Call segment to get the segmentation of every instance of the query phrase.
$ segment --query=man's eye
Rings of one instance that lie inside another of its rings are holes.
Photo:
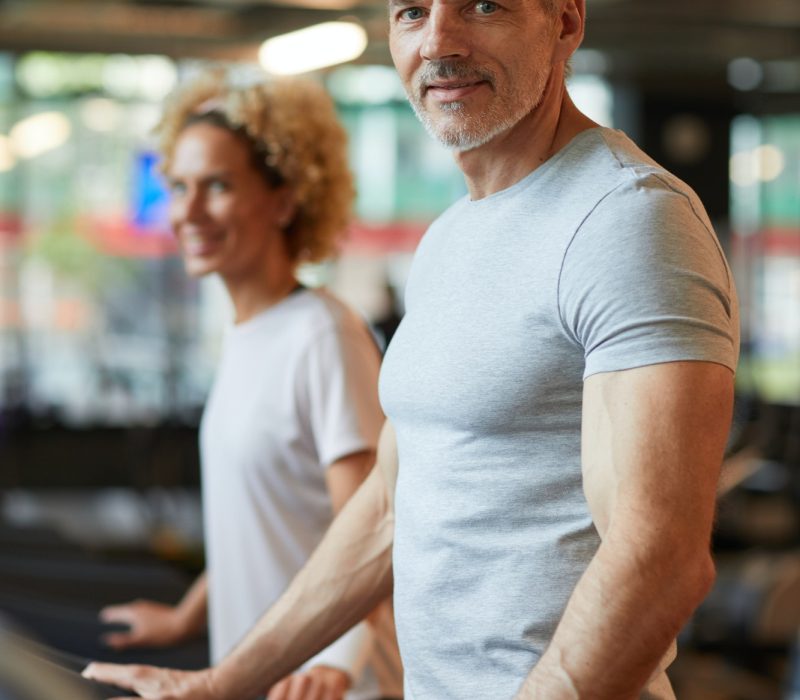
[[[412,7],[404,10],[400,13],[400,19],[407,21],[414,21],[419,19],[423,16],[423,12],[421,8],[416,7]]]
[[[179,195],[184,193],[186,189],[185,184],[181,182],[177,181],[168,181],[168,188],[169,192],[173,195]]]
[[[208,188],[210,191],[221,192],[227,191],[229,189],[228,184],[226,181],[218,179],[215,179],[208,182]]]
[[[480,2],[476,3],[475,8],[479,14],[491,14],[497,10],[497,4],[488,0],[481,0]]]

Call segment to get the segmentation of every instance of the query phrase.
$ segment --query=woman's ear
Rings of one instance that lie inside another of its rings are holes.
[[[297,211],[297,203],[292,189],[285,185],[278,188],[276,192],[277,196],[277,205],[276,218],[278,225],[281,230],[285,230],[294,221]]]

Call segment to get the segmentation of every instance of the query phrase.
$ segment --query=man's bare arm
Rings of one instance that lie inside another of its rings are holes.
[[[268,688],[328,645],[373,610],[378,603],[390,594],[392,586],[391,556],[394,525],[392,502],[397,470],[397,457],[394,433],[387,420],[381,435],[376,465],[364,483],[333,522],[320,545],[281,598],[259,621],[232,653],[216,667],[198,672],[179,672],[151,667],[91,664],[83,674],[88,677],[134,690],[146,698],[178,700],[239,700],[264,694]]]
[[[592,376],[585,382],[582,450],[585,495],[602,540],[598,551],[574,591],[550,645],[521,688],[516,700],[604,699],[625,700],[638,698],[683,625],[713,584],[714,570],[709,548],[717,481],[731,417],[733,397],[733,373],[722,365],[700,362],[675,362]]]
[[[363,638],[359,647],[351,647],[349,655],[337,655],[338,665],[334,666],[319,660],[309,668],[295,671],[271,687],[267,700],[289,700],[293,698],[308,700],[324,697],[328,700],[341,700],[354,681],[348,661],[358,663],[372,640]],[[366,450],[343,456],[326,468],[325,478],[334,516],[338,514],[364,481],[375,464],[375,450]]]

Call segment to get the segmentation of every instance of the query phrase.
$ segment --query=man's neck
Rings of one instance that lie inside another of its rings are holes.
[[[500,134],[484,145],[468,151],[456,152],[455,161],[464,174],[471,200],[477,200],[512,186],[548,160],[569,143],[580,132],[598,125],[578,110],[572,102],[566,90],[563,79],[558,78],[548,83],[540,105],[509,130]]]

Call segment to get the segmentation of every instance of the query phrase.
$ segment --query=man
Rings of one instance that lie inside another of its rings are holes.
[[[717,478],[729,424],[738,347],[735,291],[724,259],[697,196],[617,132],[599,128],[573,106],[564,87],[565,64],[583,39],[585,0],[390,0],[391,53],[415,109],[430,133],[452,148],[470,192],[434,223],[419,247],[408,282],[405,318],[386,355],[380,391],[387,416],[375,468],[288,592],[221,665],[198,674],[140,668],[89,667],[88,676],[133,687],[152,698],[244,698],[264,690],[362,617],[393,587],[408,700],[674,698],[664,671],[674,654],[674,637],[714,581],[709,548]]]

